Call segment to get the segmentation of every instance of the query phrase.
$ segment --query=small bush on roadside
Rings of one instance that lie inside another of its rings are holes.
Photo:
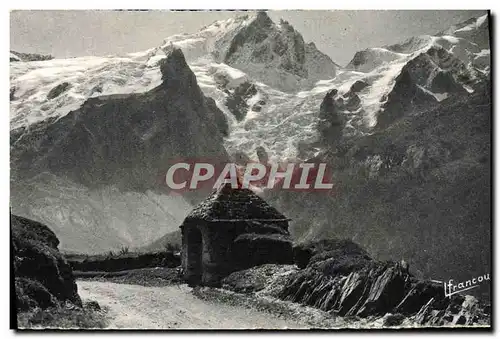
[[[120,255],[125,255],[129,253],[129,247],[127,247],[123,246],[120,251]]]

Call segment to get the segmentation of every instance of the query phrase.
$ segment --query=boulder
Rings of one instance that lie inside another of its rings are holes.
[[[340,113],[344,109],[343,104],[337,101],[336,97],[338,93],[338,89],[333,89],[327,93],[320,106],[319,117],[320,119],[317,128],[321,136],[322,142],[328,145],[337,143],[340,139],[346,122],[344,116]]]
[[[354,82],[349,91],[349,92],[353,93],[357,93],[361,91],[369,85],[364,81],[360,80],[358,80]]]
[[[59,241],[55,235],[47,226],[29,219],[11,215],[12,249],[17,306],[19,310],[26,310],[35,307],[46,308],[61,303],[70,302],[81,307],[81,300],[77,292],[77,287],[71,268],[57,248]]]

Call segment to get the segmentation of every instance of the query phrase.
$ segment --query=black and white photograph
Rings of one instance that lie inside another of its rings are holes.
[[[10,242],[4,246],[10,250],[10,328],[16,332],[38,331],[170,330],[365,331],[492,331],[493,211],[493,29],[495,13],[489,10],[265,10],[131,10],[33,10],[12,8],[9,13],[10,34],[9,87],[9,206]]]

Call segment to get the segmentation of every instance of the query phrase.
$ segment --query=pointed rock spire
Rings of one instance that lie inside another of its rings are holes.
[[[168,89],[175,92],[181,91],[188,94],[193,98],[202,98],[201,92],[197,84],[196,77],[188,65],[182,50],[173,46],[169,46],[164,50],[167,56],[166,58],[161,61],[160,70],[162,74],[163,86]]]

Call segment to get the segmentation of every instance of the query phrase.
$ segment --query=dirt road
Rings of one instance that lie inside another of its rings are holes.
[[[90,299],[97,301],[100,305],[108,308],[110,320],[108,328],[133,329],[278,329],[307,328],[295,320],[281,318],[269,313],[247,308],[229,305],[223,303],[206,301],[199,299],[191,293],[192,289],[185,285],[177,285],[162,287],[146,287],[138,285],[119,284],[108,282],[86,281],[78,281],[78,291],[84,301]]]

